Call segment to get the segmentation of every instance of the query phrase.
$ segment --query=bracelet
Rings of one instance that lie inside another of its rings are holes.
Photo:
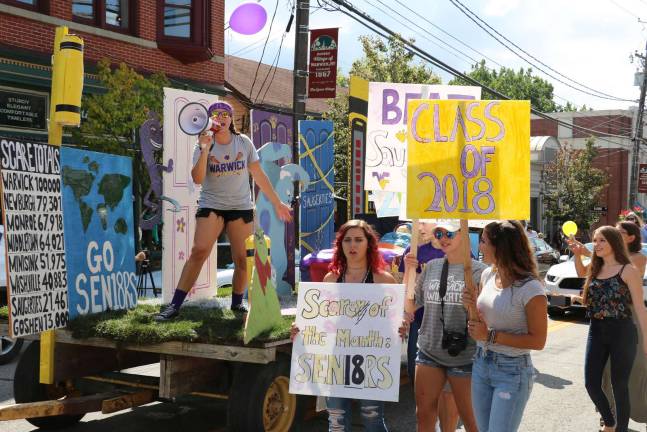
[[[497,333],[495,329],[490,328],[488,331],[487,344],[490,345],[495,344],[496,342],[496,337]]]

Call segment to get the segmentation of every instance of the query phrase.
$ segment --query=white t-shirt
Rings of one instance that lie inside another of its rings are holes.
[[[497,287],[495,282],[496,276],[491,267],[483,271],[481,278],[481,291],[477,300],[477,307],[489,327],[497,331],[513,334],[528,334],[528,328],[525,307],[530,300],[537,296],[545,296],[544,286],[539,280],[531,278],[513,283],[511,287],[501,289]],[[497,344],[488,345],[487,349],[496,352],[511,356],[518,356],[529,353],[530,349],[523,349]],[[486,342],[478,341],[479,346],[484,347]]]

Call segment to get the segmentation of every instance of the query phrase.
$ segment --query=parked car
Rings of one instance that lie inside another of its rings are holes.
[[[548,314],[551,316],[561,316],[568,310],[575,310],[583,308],[583,305],[572,298],[573,295],[581,296],[585,278],[578,277],[575,267],[574,257],[563,256],[565,261],[551,267],[547,273],[545,279],[545,288],[548,299]],[[647,269],[643,278],[643,293],[646,306],[647,304]],[[643,242],[642,249],[642,253],[647,255],[647,244]],[[593,250],[593,244],[588,242],[585,246],[591,251]],[[584,258],[585,265],[591,260]]]
[[[560,253],[554,249],[542,238],[535,237],[533,238],[529,238],[531,246],[533,247],[536,259],[538,263],[549,264],[557,264],[559,261]]]
[[[20,353],[24,340],[17,338],[11,338],[8,336],[0,336],[0,365],[9,363]],[[4,226],[0,224],[0,306],[8,305],[8,294],[6,278],[5,252],[4,235]]]
[[[217,269],[217,289],[226,288],[231,288],[233,282],[234,264],[233,263],[226,265],[226,267],[221,269]]]

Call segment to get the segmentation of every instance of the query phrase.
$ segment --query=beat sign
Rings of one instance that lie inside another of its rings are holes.
[[[454,212],[461,200],[462,204],[458,211],[465,213],[475,212],[480,215],[492,213],[496,209],[495,201],[492,195],[493,187],[491,179],[487,177],[486,165],[492,161],[492,157],[495,153],[495,146],[482,146],[480,152],[476,146],[469,144],[462,149],[460,160],[461,173],[463,177],[461,190],[462,200],[459,199],[459,186],[456,177],[452,174],[446,174],[441,182],[436,175],[430,172],[422,172],[416,177],[421,181],[426,178],[432,179],[435,188],[432,202],[426,211],[439,212],[444,211],[440,206],[441,198],[446,212]],[[477,176],[482,175],[474,181],[472,188],[474,195],[471,201],[471,209],[468,201],[469,189],[469,181]],[[487,206],[482,206],[482,200],[486,200]],[[467,168],[470,161],[472,168]],[[447,192],[451,191],[451,195]]]

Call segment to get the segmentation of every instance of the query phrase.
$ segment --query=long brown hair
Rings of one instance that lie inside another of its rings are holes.
[[[346,271],[347,265],[346,257],[343,251],[342,243],[348,231],[352,228],[360,228],[363,230],[368,242],[367,255],[367,263],[372,273],[378,273],[386,267],[386,263],[379,251],[378,244],[378,240],[377,236],[372,228],[366,221],[358,219],[352,219],[343,224],[337,233],[334,243],[334,251],[332,260],[328,269],[337,274],[342,274]]]
[[[626,265],[631,263],[626,245],[623,240],[620,231],[616,228],[612,226],[602,226],[595,230],[594,237],[598,234],[602,235],[612,248],[614,255],[616,261],[620,264]],[[598,276],[604,264],[604,260],[596,254],[595,249],[594,249],[583,291],[583,303],[586,304],[588,291],[591,281]]]
[[[632,253],[637,253],[641,252],[642,248],[641,235],[640,229],[636,223],[625,221],[621,221],[616,224],[616,227],[621,228],[626,231],[629,236],[634,236],[634,240],[627,244],[628,251]]]
[[[505,275],[513,281],[521,280],[530,277],[539,279],[535,258],[524,228],[520,222],[515,220],[505,220],[492,222],[485,226],[484,230],[489,241],[495,249],[495,264],[499,272]]]

